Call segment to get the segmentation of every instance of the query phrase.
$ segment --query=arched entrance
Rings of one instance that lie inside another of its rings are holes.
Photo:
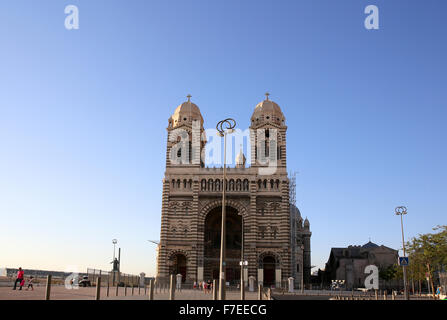
[[[207,215],[205,220],[204,237],[204,280],[219,279],[219,273],[221,229],[222,207],[218,206],[211,210]],[[241,258],[242,232],[242,218],[235,208],[226,206],[226,266],[225,270],[226,274],[226,281],[233,285],[240,280],[240,269],[239,262]]]
[[[276,261],[274,257],[269,255],[270,256],[265,256],[262,261],[263,267],[263,279],[264,285],[265,287],[269,287],[273,285],[275,285],[275,277]]]
[[[185,282],[186,278],[187,264],[187,259],[185,255],[180,253],[177,253],[171,256],[171,262],[170,269],[169,273],[174,275],[181,274],[182,276],[182,282]]]

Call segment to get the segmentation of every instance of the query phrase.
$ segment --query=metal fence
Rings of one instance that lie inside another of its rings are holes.
[[[92,285],[96,285],[96,279],[101,276],[101,286],[119,286],[123,287],[125,286],[130,287],[134,286],[135,287],[148,285],[151,278],[147,277],[141,278],[141,275],[135,275],[119,272],[107,271],[91,268],[87,268],[87,274],[88,278],[92,284]]]

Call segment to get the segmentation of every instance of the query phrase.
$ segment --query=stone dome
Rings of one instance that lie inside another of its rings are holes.
[[[278,125],[285,125],[285,118],[278,104],[273,101],[269,100],[269,93],[266,93],[266,99],[263,101],[257,104],[251,118],[251,125],[255,125],[263,123],[274,123]]]
[[[199,120],[202,128],[204,121],[198,106],[190,101],[191,95],[187,95],[188,101],[184,102],[178,106],[175,110],[173,115],[169,119],[169,126],[173,128],[180,126],[184,124],[188,124],[191,125],[193,120]]]

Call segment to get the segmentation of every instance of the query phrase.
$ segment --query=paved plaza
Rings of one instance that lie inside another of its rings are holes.
[[[95,300],[96,287],[91,287],[75,289],[67,289],[63,286],[52,286],[50,300]],[[35,287],[34,291],[20,290],[14,290],[10,287],[0,287],[0,300],[41,300],[45,299],[45,286]],[[141,288],[139,293],[138,288],[134,288],[134,292],[132,296],[132,288],[127,288],[126,293],[124,287],[119,287],[118,292],[118,296],[116,296],[116,287],[110,288],[108,298],[107,296],[107,287],[101,287],[101,300],[144,300],[148,299],[148,292]],[[183,290],[175,292],[175,300],[212,300],[212,293],[204,293],[202,290]],[[164,290],[158,290],[154,295],[154,300],[169,300],[169,290]],[[240,300],[240,291],[227,291],[227,300]],[[246,292],[246,300],[257,300],[257,292]]]
[[[303,294],[297,291],[293,293],[276,291],[272,293],[273,300],[326,300],[333,299],[337,296],[347,300],[353,297],[357,300],[375,300],[374,293],[353,293],[349,291],[336,293],[325,290],[308,290]],[[61,285],[56,286],[52,286],[50,300],[95,300],[96,287],[92,287],[73,289],[68,289]],[[107,287],[101,287],[101,300],[148,300],[148,291],[145,292],[144,288],[134,288],[133,293],[131,288],[118,287],[118,296],[116,293],[116,287],[110,287],[108,296],[107,294]],[[41,286],[35,286],[34,291],[20,290],[14,290],[10,287],[0,287],[0,300],[45,300],[45,285]],[[212,293],[205,293],[201,290],[184,289],[175,292],[175,300],[212,300]],[[169,300],[169,292],[167,288],[161,289],[157,288],[154,292],[154,300]],[[240,300],[240,292],[235,290],[230,290],[226,292],[227,300]],[[412,295],[410,300],[432,300],[432,295]],[[257,300],[257,292],[252,292],[246,291],[246,300]],[[402,300],[404,295],[398,295],[395,300]],[[384,300],[384,296],[380,295],[378,300]],[[386,300],[391,300],[392,296],[388,296]]]

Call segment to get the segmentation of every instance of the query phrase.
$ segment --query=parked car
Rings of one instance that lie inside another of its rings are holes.
[[[85,287],[89,286],[87,287],[91,287],[91,282],[88,277],[89,276],[83,276],[82,280],[80,281],[79,282],[79,286]]]

